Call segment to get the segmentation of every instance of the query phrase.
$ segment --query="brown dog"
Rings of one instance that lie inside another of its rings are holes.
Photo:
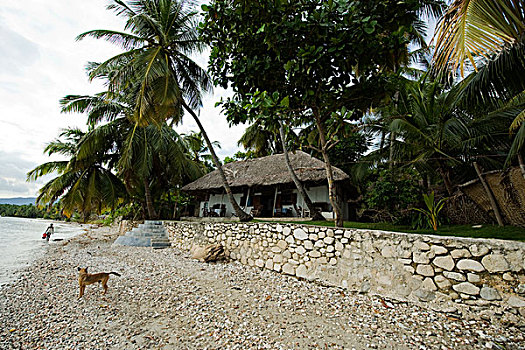
[[[79,300],[84,294],[86,285],[89,285],[97,282],[101,283],[104,290],[103,294],[106,294],[108,288],[107,283],[110,273],[120,277],[121,275],[115,272],[90,274],[87,272],[88,268],[82,268],[78,267],[79,275],[78,281],[79,280],[80,289]]]

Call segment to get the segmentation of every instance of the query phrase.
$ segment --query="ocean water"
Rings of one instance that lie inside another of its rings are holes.
[[[56,244],[53,239],[67,239],[84,231],[81,226],[47,220],[4,217],[0,217],[0,286],[13,280],[17,277],[17,271],[29,265],[34,261],[45,253],[46,247],[50,244]],[[42,239],[42,234],[52,221],[55,228],[55,233],[51,238],[50,243]]]

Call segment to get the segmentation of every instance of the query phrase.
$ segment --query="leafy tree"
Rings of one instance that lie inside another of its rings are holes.
[[[411,38],[408,33],[418,14],[423,9],[421,1],[333,1],[323,2],[304,0],[295,2],[275,1],[262,1],[258,2],[217,0],[203,7],[206,12],[204,24],[202,28],[204,38],[212,47],[209,69],[216,83],[225,86],[231,84],[237,95],[228,102],[260,109],[280,107],[281,113],[274,114],[281,120],[299,119],[309,124],[314,124],[318,130],[320,151],[325,162],[331,203],[336,215],[336,225],[342,226],[341,210],[336,195],[330,159],[328,153],[334,142],[326,129],[326,122],[333,118],[356,119],[365,110],[381,99],[384,94],[382,86],[383,74],[392,63],[392,55],[400,50],[405,51]],[[252,97],[259,91],[280,99],[279,103],[270,103],[266,100],[253,101]],[[234,122],[242,121],[234,116],[230,120]]]

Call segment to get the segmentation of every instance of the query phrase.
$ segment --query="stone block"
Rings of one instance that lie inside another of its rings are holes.
[[[288,245],[286,241],[282,240],[280,240],[277,242],[277,246],[283,250],[287,248]]]
[[[290,235],[285,238],[285,242],[289,244],[294,244],[295,242],[295,240],[293,236],[291,235]]]
[[[281,268],[282,268],[281,264],[277,263],[273,265],[275,266],[273,267],[274,271],[279,272],[281,272]]]
[[[416,273],[421,274],[419,275],[430,277],[435,275],[434,270],[431,265],[427,265],[421,264],[423,265],[417,265],[416,269]]]
[[[447,289],[451,286],[451,282],[446,278],[442,275],[438,275],[434,277],[434,280],[437,286],[441,289]]]
[[[306,249],[302,246],[298,246],[295,250],[295,252],[299,255],[304,255],[306,253]]]
[[[413,267],[409,265],[407,266],[403,266],[403,269],[411,274],[414,274],[415,270],[414,267]]]
[[[461,282],[466,281],[466,277],[463,274],[455,272],[450,272],[444,271],[443,274],[446,278],[451,279],[455,281]]]
[[[472,283],[479,283],[481,280],[480,276],[476,274],[471,273],[467,273],[467,280]]]
[[[525,299],[522,298],[517,296],[512,296],[507,300],[507,304],[512,307],[517,308],[521,308],[525,307]]]
[[[480,291],[480,295],[483,299],[491,301],[494,300],[501,300],[501,297],[498,291],[494,288],[486,286],[483,286]]]
[[[322,231],[318,232],[318,238],[320,239],[324,239],[326,237],[326,233],[325,231]]]
[[[288,227],[284,227],[282,233],[284,233],[282,234],[286,236],[290,235],[291,231],[292,230]]]
[[[273,260],[272,258],[273,262],[278,263],[282,263],[284,260],[282,255],[276,254],[278,255],[274,255]]]
[[[316,250],[313,250],[309,252],[309,256],[313,258],[317,258],[321,256],[321,253],[320,252]]]
[[[424,289],[433,291],[437,290],[437,288],[432,279],[433,278],[428,277],[424,279],[421,285],[421,288]]]
[[[489,253],[489,248],[483,245],[474,244],[469,247],[470,254],[471,253],[474,257],[478,257],[483,256]]]
[[[268,269],[273,269],[273,267],[274,265],[272,260],[270,259],[268,259],[265,264],[265,268]]]
[[[461,294],[471,295],[475,296],[480,294],[480,288],[476,286],[469,282],[463,282],[456,285],[453,285],[452,288],[457,292]]]
[[[421,289],[416,290],[414,293],[414,295],[422,301],[425,302],[429,302],[435,299],[436,295],[434,291],[421,288]]]
[[[319,240],[315,242],[314,247],[320,248],[325,246],[325,245],[323,240]]]
[[[343,244],[341,242],[337,241],[335,244],[335,250],[338,251],[342,251],[344,248]]]
[[[306,239],[303,243],[304,248],[308,250],[312,250],[314,246],[312,242],[313,241],[307,240]]]
[[[507,261],[503,255],[501,254],[491,254],[483,257],[482,262],[483,265],[487,270],[488,271],[492,273],[497,272],[504,272],[508,271],[510,267]]]
[[[463,258],[467,258],[471,257],[471,253],[466,249],[455,249],[451,251],[451,256],[455,259]]]
[[[291,275],[295,275],[295,266],[292,265],[288,263],[287,263],[283,265],[282,268],[283,273]]]
[[[318,235],[314,233],[310,233],[309,235],[309,239],[312,241],[314,241],[314,242],[318,240]]]
[[[413,262],[420,264],[427,264],[430,262],[430,258],[428,257],[426,252],[424,253],[414,252],[412,258]]]
[[[333,243],[335,239],[332,237],[328,236],[323,239],[324,243],[328,245],[328,244],[332,244]]]
[[[408,265],[412,263],[412,260],[410,259],[404,259],[400,258],[399,260],[398,258],[398,261],[405,265]]]
[[[466,271],[481,272],[485,271],[485,269],[483,265],[477,261],[470,259],[462,259],[457,263],[457,267],[459,270]]]
[[[330,229],[329,228],[326,232],[326,235],[329,237],[334,237],[334,230]]]
[[[436,255],[443,255],[448,253],[448,251],[445,247],[437,245],[432,245],[431,248],[431,252],[432,250],[435,254]]]
[[[335,251],[335,247],[332,245],[328,245],[326,249],[326,251],[330,253]]]
[[[331,258],[329,262],[330,265],[336,265],[337,263],[337,259],[335,258]]]
[[[430,245],[427,244],[427,243],[420,241],[416,241],[415,243],[414,241],[413,247],[421,251],[426,251],[430,250]]]
[[[453,258],[449,255],[445,255],[447,256],[439,256],[435,258],[434,257],[433,264],[445,270],[452,271],[454,268],[455,264]]]
[[[272,252],[275,253],[279,253],[283,250],[281,248],[277,246],[273,246],[271,249]]]
[[[300,240],[304,240],[308,239],[308,234],[302,229],[300,228],[296,228],[298,229],[295,229],[293,234],[294,238]]]
[[[297,277],[302,278],[307,278],[307,270],[306,266],[301,264],[296,268],[296,272],[295,272]]]
[[[396,252],[395,247],[388,245],[381,249],[381,255],[386,258],[391,258],[396,256]]]
[[[512,275],[511,273],[507,272],[503,274],[503,277],[502,275],[503,280],[508,281],[513,281],[515,279]]]

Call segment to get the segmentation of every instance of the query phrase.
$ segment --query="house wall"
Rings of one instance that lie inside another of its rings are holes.
[[[444,237],[351,229],[336,229],[303,225],[268,223],[213,223],[165,222],[173,246],[186,250],[194,243],[201,244],[218,243],[224,246],[229,257],[246,265],[259,267],[294,276],[363,293],[372,293],[401,300],[430,303],[448,310],[463,307],[473,307],[478,314],[489,318],[505,316],[525,326],[525,243],[497,240]]]
[[[312,202],[323,202],[330,203],[328,193],[328,187],[325,185],[321,186],[310,187],[306,190]],[[231,217],[234,213],[233,207],[231,205],[226,194],[212,194],[209,199],[208,208],[212,207],[216,204],[226,204],[226,217]],[[297,206],[301,206],[302,208],[306,208],[303,197],[302,197],[295,188],[292,192],[297,194]],[[322,212],[323,216],[328,219],[333,219],[333,212]],[[239,193],[234,193],[234,196],[238,203],[240,203],[240,199],[245,194]],[[200,202],[200,206],[199,217],[202,217],[205,202]],[[346,203],[343,203],[343,214],[344,219],[347,219]],[[283,205],[284,208],[292,209],[295,217],[296,214],[293,205]],[[245,210],[249,214],[252,208],[252,206],[247,206]],[[249,196],[252,197],[254,193],[252,191]]]

